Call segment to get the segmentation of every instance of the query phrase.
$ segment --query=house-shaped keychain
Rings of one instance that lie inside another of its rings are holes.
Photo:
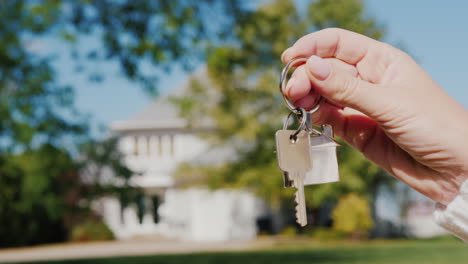
[[[311,147],[310,147],[312,163],[312,169],[306,173],[304,180],[304,185],[310,185],[334,182],[339,181],[339,175],[337,158],[336,151],[336,147],[341,145],[334,140],[332,126],[328,125],[322,125],[322,130],[320,134],[310,136]]]

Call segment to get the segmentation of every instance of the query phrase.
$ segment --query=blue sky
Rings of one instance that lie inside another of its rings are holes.
[[[460,0],[445,1],[437,0],[386,0],[366,0],[367,12],[386,28],[386,42],[404,47],[437,82],[452,96],[468,110],[468,51],[468,1]],[[99,69],[106,74],[106,81],[102,83],[90,83],[85,76],[75,73],[71,67],[60,67],[58,73],[60,82],[75,84],[76,89],[76,104],[79,109],[90,114],[95,125],[100,124],[106,127],[111,121],[127,119],[145,107],[152,99],[143,90],[119,76],[116,64],[107,63],[86,66]],[[161,78],[159,88],[163,93],[180,84],[187,78],[187,73],[177,70]],[[67,53],[63,45],[47,41],[48,48],[63,54]],[[55,65],[69,64],[70,60],[66,58],[60,58]],[[88,43],[93,44],[92,38]]]
[[[460,0],[445,1],[437,0],[414,0],[410,1],[398,0],[387,1],[377,0],[367,0],[366,4],[370,14],[374,16],[386,26],[388,36],[385,40],[392,44],[402,43],[405,48],[432,77],[438,83],[452,96],[467,109],[468,107],[468,85],[465,79],[468,74],[468,1]]]

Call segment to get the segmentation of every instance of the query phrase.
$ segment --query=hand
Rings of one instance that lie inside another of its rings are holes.
[[[318,124],[328,123],[334,126],[337,135],[364,154],[368,158],[402,181],[433,200],[446,205],[457,196],[460,186],[468,177],[468,112],[435,83],[425,71],[407,54],[389,45],[349,31],[338,29],[327,29],[304,36],[282,54],[282,61],[286,63],[296,57],[310,57],[307,62],[296,69],[283,92],[299,107],[311,108],[319,95],[325,97],[327,102],[323,102],[318,112],[313,115],[313,123]]]

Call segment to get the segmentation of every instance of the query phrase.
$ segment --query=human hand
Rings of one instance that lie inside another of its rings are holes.
[[[340,29],[326,29],[304,36],[282,54],[284,64],[297,57],[310,57],[306,64],[299,66],[294,72],[283,93],[298,106],[311,109],[320,94],[327,99],[313,116],[314,124],[331,124],[338,135],[368,158],[405,183],[435,201],[446,205],[457,196],[460,186],[468,177],[468,137],[468,112],[444,91],[414,60],[405,53],[389,45],[352,32]]]

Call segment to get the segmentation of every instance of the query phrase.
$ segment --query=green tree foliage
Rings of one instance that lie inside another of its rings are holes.
[[[237,155],[231,161],[220,164],[203,166],[186,164],[181,166],[177,174],[181,182],[191,182],[186,179],[197,179],[191,184],[206,184],[213,188],[246,188],[252,190],[275,205],[280,205],[284,199],[291,199],[293,190],[283,188],[282,178],[276,163],[274,136],[276,130],[281,129],[283,119],[288,113],[286,108],[282,104],[277,82],[282,65],[279,59],[283,50],[308,32],[331,26],[335,26],[356,31],[378,39],[383,35],[382,29],[376,25],[375,20],[365,16],[363,2],[356,0],[325,0],[315,1],[305,8],[298,9],[294,2],[281,0],[268,2],[238,19],[233,31],[236,41],[229,44],[213,46],[207,56],[207,79],[193,79],[191,87],[184,96],[172,99],[180,106],[182,116],[186,117],[194,128],[205,123],[206,119],[210,119],[216,132],[205,136],[216,146],[227,145],[235,148]],[[339,147],[340,172],[342,181],[337,183],[306,187],[307,206],[316,208],[328,201],[336,201],[341,195],[352,192],[364,195],[374,195],[379,184],[391,181],[384,172],[348,146]]]
[[[50,59],[37,56],[27,51],[25,40],[28,35],[42,30],[34,21],[30,14],[24,10],[22,1],[1,1],[0,6],[0,133],[0,151],[22,151],[27,148],[36,147],[46,142],[55,145],[59,145],[65,137],[72,135],[77,136],[84,132],[86,128],[79,118],[74,121],[64,119],[62,114],[71,114],[75,113],[72,102],[72,90],[66,86],[60,86],[54,83],[55,74],[50,65]]]
[[[341,197],[339,200],[337,205],[332,212],[333,224],[332,228],[336,231],[341,232],[350,236],[355,239],[360,239],[368,237],[368,232],[373,226],[373,222],[370,211],[368,201],[364,198],[353,193],[350,193]]]
[[[57,53],[47,57],[33,52],[28,48],[35,40],[45,37],[68,43],[77,65],[84,61],[109,60],[117,62],[123,75],[131,80],[141,84],[149,91],[155,91],[155,69],[165,69],[177,63],[189,67],[195,59],[202,56],[208,41],[219,41],[229,38],[234,17],[242,16],[243,9],[240,1],[216,1],[212,0],[192,1],[179,0],[131,1],[46,0],[42,1],[30,0],[6,0],[0,2],[0,117],[0,150],[21,152],[27,148],[35,148],[45,143],[61,146],[69,143],[70,138],[82,142],[87,140],[87,130],[85,117],[79,115],[73,105],[73,87],[57,85],[55,69],[50,65]],[[100,45],[82,54],[77,50],[81,40],[84,36],[91,36],[99,40]],[[217,15],[223,18],[223,24],[219,26],[208,24],[207,15],[212,8],[217,8]],[[90,77],[99,75],[99,72],[90,72]]]
[[[69,230],[90,216],[91,202],[102,195],[135,196],[138,190],[130,187],[125,182],[133,173],[121,163],[121,154],[115,151],[116,139],[110,139],[100,142],[90,143],[83,146],[80,159],[74,158],[66,151],[49,144],[42,145],[40,148],[26,151],[20,154],[0,155],[0,246],[16,246],[61,241],[65,240],[69,235]],[[106,181],[105,176],[109,177],[110,171],[114,178],[112,182]],[[121,179],[121,184],[116,186],[115,181]],[[102,172],[107,169],[107,174]]]
[[[36,151],[27,151],[19,155],[3,156],[0,171],[0,226],[0,246],[10,246],[32,244],[64,240],[66,236],[65,228],[62,218],[69,202],[66,198],[72,197],[75,190],[76,177],[78,177],[76,167],[70,156],[65,152],[50,145],[44,145]]]
[[[40,1],[30,0],[6,0],[0,2],[0,117],[0,149],[13,149],[17,151],[46,142],[56,145],[63,144],[64,137],[71,136],[76,139],[81,135],[86,134],[86,120],[78,115],[73,106],[73,90],[71,86],[60,86],[55,82],[56,72],[51,66],[54,57],[45,57],[32,52],[28,48],[35,40],[41,37],[60,39],[70,44],[70,49],[78,64],[84,60],[112,60],[118,62],[122,73],[129,79],[141,84],[149,91],[154,91],[156,74],[152,71],[146,74],[143,65],[149,65],[145,70],[152,69],[151,65],[158,69],[169,68],[177,62],[189,67],[192,61],[201,56],[208,40],[215,41],[228,38],[233,18],[241,15],[242,11],[240,1],[215,1],[211,0],[195,1],[176,0],[172,1],[121,1],[105,0],[101,1],[49,0]],[[99,40],[100,46],[87,51],[85,55],[77,51],[80,39],[85,36],[92,36]],[[224,17],[222,26],[207,26],[208,21],[204,18],[213,6],[217,8],[219,16]],[[100,74],[92,71],[91,76]],[[70,115],[74,118],[64,118]]]
[[[73,54],[78,61],[87,60],[112,60],[118,62],[122,73],[130,80],[140,83],[149,91],[155,91],[156,71],[147,72],[153,66],[157,69],[170,69],[175,63],[180,63],[184,66],[189,66],[203,55],[208,41],[220,41],[230,38],[233,20],[242,16],[244,9],[243,1],[231,0],[226,1],[204,0],[197,1],[177,0],[170,1],[164,0],[151,0],[125,1],[103,0],[98,1],[80,0],[45,0],[41,1],[31,0],[18,1],[14,0],[7,0],[0,2],[0,7],[5,25],[11,28],[11,36],[21,48],[21,41],[27,40],[29,36],[47,35],[57,37],[71,44]],[[99,40],[100,46],[81,54],[77,50],[81,38],[90,35]],[[218,25],[209,22],[214,18],[222,23]],[[216,9],[216,14],[211,13],[212,9]],[[15,17],[16,23],[11,21]]]

